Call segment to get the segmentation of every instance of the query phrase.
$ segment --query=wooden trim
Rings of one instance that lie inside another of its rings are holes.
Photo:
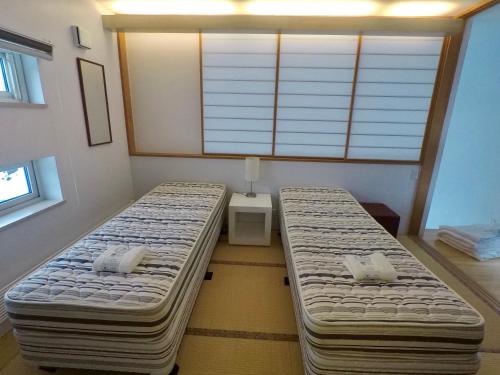
[[[461,31],[464,20],[451,17],[342,17],[320,16],[279,16],[257,15],[136,15],[118,14],[116,15],[102,15],[104,28],[116,31],[141,32],[192,32],[222,30],[229,32],[236,30],[244,30],[264,32],[291,31],[330,33],[347,32],[356,34],[374,32],[382,32],[386,34],[393,34],[410,33],[419,34],[440,33],[451,34]]]
[[[482,2],[478,4],[476,4],[469,8],[464,12],[455,17],[457,18],[462,19],[467,19],[481,12],[486,10],[495,5],[500,4],[500,0],[488,0]]]
[[[147,152],[137,151],[130,154],[131,156],[150,157],[161,157],[184,158],[216,159],[244,159],[250,156],[259,156],[262,160],[277,161],[311,162],[340,163],[365,164],[380,164],[403,165],[418,165],[419,161],[397,160],[357,159],[329,158],[319,157],[300,157],[260,155],[240,154],[216,154],[178,153]]]
[[[347,129],[346,140],[345,146],[344,159],[348,159],[348,155],[350,139],[354,106],[355,101],[356,89],[358,78],[359,63],[360,59],[362,40],[362,36],[360,33],[358,36],[358,43],[356,53],[356,58],[355,62],[353,80],[352,87],[350,104]]]
[[[449,47],[449,37],[443,38],[443,40],[437,72],[434,82],[434,86],[428,113],[426,123],[420,156],[419,160],[422,165],[424,155],[425,155],[427,147],[429,143],[429,137],[431,120],[436,107],[436,101],[438,92],[439,84],[438,84],[442,79],[443,74],[444,70],[444,65],[446,61],[446,53]]]
[[[275,155],[276,136],[277,116],[278,104],[279,86],[280,64],[281,39],[281,33],[277,33],[277,49],[276,64],[275,85],[273,119],[273,127],[272,150],[272,155]]]
[[[204,102],[203,79],[203,59],[202,38],[202,34],[200,30],[198,34],[199,50],[199,65],[200,87],[200,104],[201,126],[201,151],[203,155],[205,153],[204,148]]]
[[[129,154],[133,154],[136,150],[134,128],[132,106],[130,90],[130,86],[128,68],[125,33],[119,31],[117,34],[119,60],[121,81],[122,89],[124,112]]]
[[[418,235],[421,230],[424,213],[429,202],[429,193],[433,175],[436,159],[439,147],[449,100],[459,56],[463,34],[462,32],[446,38],[443,54],[441,57],[442,61],[439,71],[439,80],[435,82],[437,86],[431,107],[431,112],[429,116],[429,126],[424,142],[422,156],[421,160],[422,166],[416,190],[412,213],[410,220],[408,233],[411,235]]]

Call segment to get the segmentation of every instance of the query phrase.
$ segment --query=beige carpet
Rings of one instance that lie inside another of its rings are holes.
[[[222,240],[217,246],[209,270],[213,272],[213,279],[204,281],[179,351],[177,361],[181,375],[260,375],[264,374],[291,375],[303,373],[299,344],[297,340],[293,311],[289,288],[283,285],[283,278],[286,274],[283,255],[279,237],[274,233],[272,247],[231,246]],[[434,272],[475,307],[486,318],[487,330],[483,348],[481,369],[477,375],[495,375],[500,373],[500,321],[493,310],[432,258],[409,237],[401,237],[400,241]],[[17,347],[11,333],[0,339],[0,375],[48,375],[22,359],[17,353]],[[106,372],[60,369],[55,375],[105,374]]]

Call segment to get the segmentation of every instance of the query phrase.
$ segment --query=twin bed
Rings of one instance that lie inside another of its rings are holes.
[[[167,183],[159,186],[121,213],[27,277],[6,294],[5,301],[24,358],[46,367],[72,367],[160,374],[167,374],[174,367],[176,355],[192,308],[221,228],[226,200],[226,188],[221,184]],[[428,270],[367,214],[352,196],[342,189],[316,188],[282,188],[280,194],[281,230],[306,374],[474,374],[480,365],[477,352],[483,336],[483,320],[479,314]],[[398,271],[398,280],[388,283],[356,282],[342,263],[346,254],[366,255],[381,250]],[[108,245],[148,245],[151,249],[133,273],[125,274],[92,271],[92,262]]]

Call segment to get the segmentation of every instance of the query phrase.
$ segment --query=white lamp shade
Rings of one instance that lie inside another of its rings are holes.
[[[247,157],[245,160],[245,180],[249,182],[254,182],[259,180],[260,164],[260,159],[257,157]]]

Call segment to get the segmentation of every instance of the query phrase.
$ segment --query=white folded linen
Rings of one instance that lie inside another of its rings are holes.
[[[453,247],[473,257],[478,260],[485,260],[500,257],[500,226],[496,224],[494,225],[478,225],[451,227],[452,226],[440,226],[437,235],[437,239],[444,242]]]
[[[450,226],[444,225],[439,227],[439,231],[448,231],[461,237],[464,239],[476,244],[487,242],[496,239],[500,239],[500,224],[483,224],[481,225]]]
[[[138,246],[130,249],[127,245],[115,245],[110,247],[106,250],[94,261],[93,266],[94,271],[99,272],[104,271],[108,272],[127,273],[131,273],[139,263],[140,263],[148,249],[148,246]]]
[[[360,256],[346,255],[344,263],[353,276],[356,281],[371,281],[376,280],[389,282],[394,281],[397,277],[397,272],[391,264],[381,252],[375,252],[368,256],[358,257]]]

